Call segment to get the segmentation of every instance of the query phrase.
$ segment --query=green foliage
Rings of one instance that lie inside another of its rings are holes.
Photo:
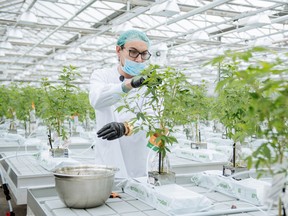
[[[49,82],[47,78],[42,80],[41,88],[33,86],[29,83],[12,83],[8,86],[0,86],[0,117],[14,118],[14,114],[16,114],[17,119],[24,121],[28,121],[30,116],[30,112],[32,109],[32,104],[34,104],[36,111],[36,115],[41,118],[64,139],[66,139],[68,134],[63,124],[66,119],[70,118],[71,115],[78,115],[80,121],[84,121],[87,111],[89,111],[91,119],[95,119],[95,113],[89,102],[88,92],[79,90],[76,86],[72,84],[75,79],[80,76],[75,67],[71,66],[68,67],[64,67],[59,77],[60,83],[54,85]]]
[[[15,114],[16,114],[16,109],[18,105],[18,100],[20,96],[19,88],[17,84],[16,83],[12,83],[8,88],[8,99],[7,104],[6,117],[10,119],[13,119]]]
[[[5,116],[10,119],[14,118],[14,114],[16,114],[17,119],[24,121],[28,121],[29,119],[29,112],[30,112],[32,108],[32,104],[33,102],[36,106],[41,104],[41,95],[43,95],[40,88],[38,88],[34,87],[29,84],[19,83],[12,83],[8,86],[1,85],[0,90],[0,116]]]
[[[162,145],[160,145],[159,152],[164,157],[169,149],[167,146],[177,142],[177,139],[171,135],[175,130],[176,125],[189,123],[199,115],[207,111],[204,111],[203,101],[205,89],[205,85],[193,86],[187,81],[187,78],[183,72],[171,67],[161,68],[157,65],[151,65],[140,74],[146,78],[144,84],[139,91],[144,90],[144,96],[141,94],[132,95],[128,94],[124,95],[124,105],[117,108],[118,112],[124,111],[134,113],[136,116],[129,121],[135,126],[133,132],[136,133],[143,130],[147,132],[147,138],[157,134],[156,143],[161,141]],[[131,105],[136,102],[139,101],[135,108]],[[143,97],[145,99],[143,104],[141,104],[143,101]]]
[[[227,136],[235,142],[239,142],[237,141],[243,142],[246,137],[254,134],[255,126],[247,124],[247,121],[251,121],[254,119],[246,119],[248,110],[249,112],[249,107],[247,107],[251,99],[246,86],[237,85],[233,82],[229,82],[224,85],[223,83],[227,81],[230,78],[225,78],[227,79],[219,82],[216,88],[218,95],[215,99],[213,109],[212,107],[213,112],[212,114],[214,119],[218,119],[226,128]]]
[[[70,99],[73,103],[72,102],[73,106],[71,106],[71,113],[78,116],[80,122],[84,122],[86,115],[87,111],[89,111],[90,117],[92,119],[96,118],[95,117],[95,113],[93,107],[90,105],[88,92],[81,90],[77,90],[71,95]]]
[[[72,66],[66,67],[65,65],[58,78],[61,84],[57,85],[53,85],[49,82],[47,78],[43,78],[41,86],[44,92],[43,103],[43,109],[41,113],[41,117],[45,120],[51,129],[55,131],[58,135],[60,137],[64,140],[68,138],[68,134],[67,130],[64,125],[64,121],[70,118],[70,116],[80,111],[76,108],[79,108],[78,104],[75,100],[75,93],[78,89],[78,87],[72,83],[81,75],[77,71],[76,67]]]
[[[29,115],[29,114],[32,109],[32,104],[34,104],[35,108],[39,105],[41,104],[41,97],[43,94],[40,88],[39,88],[32,86],[29,84],[20,83],[18,90],[19,97],[17,99],[16,115],[18,120],[28,121],[30,116]]]
[[[1,85],[0,88],[0,117],[4,117],[5,116],[6,118],[8,113],[7,113],[9,105],[9,88],[3,85]]]
[[[288,72],[286,60],[279,56],[274,52],[260,47],[242,52],[228,52],[223,56],[219,57],[211,62],[213,64],[229,64],[233,70],[230,70],[231,74],[217,84],[217,90],[219,94],[219,102],[224,104],[219,106],[225,109],[220,114],[222,121],[226,127],[235,128],[234,139],[238,139],[240,135],[236,133],[241,130],[241,139],[255,133],[259,137],[265,137],[268,141],[253,152],[253,154],[247,158],[249,169],[254,165],[257,169],[268,168],[271,174],[279,172],[287,172],[286,169],[275,169],[275,167],[282,167],[287,160],[288,138],[288,114],[287,110],[288,104]],[[226,102],[231,99],[230,105]],[[222,109],[217,109],[218,113]]]

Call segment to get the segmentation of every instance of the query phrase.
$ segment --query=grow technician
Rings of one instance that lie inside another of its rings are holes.
[[[146,65],[145,62],[149,59],[151,55],[148,50],[151,43],[145,33],[137,30],[130,30],[121,34],[117,40],[116,51],[118,58],[119,64],[113,68],[101,69],[94,71],[91,76],[89,97],[91,105],[96,111],[96,126],[98,138],[95,143],[96,164],[102,164],[120,168],[120,171],[116,173],[116,177],[124,178],[131,177],[138,177],[146,175],[146,163],[148,151],[146,133],[145,131],[141,131],[136,134],[131,135],[132,131],[132,127],[125,122],[136,116],[130,112],[120,113],[116,112],[116,108],[123,104],[121,97],[122,93],[131,94],[138,94],[142,89],[137,88],[142,85],[144,79],[139,75]],[[142,97],[140,100],[144,100]]]

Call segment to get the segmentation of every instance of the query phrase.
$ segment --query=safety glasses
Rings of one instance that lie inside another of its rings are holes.
[[[128,50],[129,54],[130,57],[135,58],[136,58],[140,55],[141,55],[141,59],[144,60],[146,60],[150,59],[151,55],[149,52],[150,51],[139,52],[138,50],[134,49],[128,49],[123,46],[123,47],[120,48]]]

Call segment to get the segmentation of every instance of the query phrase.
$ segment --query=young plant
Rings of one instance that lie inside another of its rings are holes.
[[[267,49],[258,47],[242,52],[229,52],[225,55],[219,57],[212,62],[217,63],[228,62],[237,68],[231,75],[219,83],[222,89],[233,88],[242,89],[249,100],[245,100],[245,104],[241,105],[245,111],[245,116],[243,116],[243,123],[238,125],[242,128],[242,135],[249,135],[256,134],[257,137],[264,137],[268,141],[259,146],[251,155],[247,157],[248,168],[255,167],[260,175],[263,174],[263,168],[267,170],[272,176],[279,175],[283,176],[283,178],[287,178],[288,142],[288,114],[287,110],[288,100],[288,83],[287,79],[288,75],[287,59],[288,55],[287,53],[281,55]],[[282,188],[280,188],[279,197],[282,192]],[[256,131],[256,126],[258,126]]]
[[[208,120],[208,116],[210,104],[210,100],[211,100],[207,95],[207,87],[205,82],[200,83],[202,84],[192,85],[188,92],[188,90],[187,89],[188,98],[186,95],[182,100],[182,101],[186,107],[186,112],[181,114],[182,115],[186,115],[186,118],[180,118],[183,120],[178,124],[181,125],[185,125],[187,133],[185,134],[192,132],[193,130],[195,133],[195,142],[197,143],[201,143],[201,135],[200,131],[199,126],[201,120]],[[192,127],[192,131],[186,127],[191,127],[192,124],[194,124],[194,130]],[[192,137],[191,134],[190,137]]]
[[[218,95],[215,101],[213,109],[213,117],[217,119],[225,126],[226,131],[226,136],[234,142],[233,147],[233,157],[231,161],[233,163],[233,167],[236,167],[236,158],[237,160],[237,166],[246,166],[239,160],[240,153],[235,151],[238,149],[239,151],[239,148],[244,141],[246,137],[255,133],[254,131],[257,127],[250,125],[252,124],[247,124],[247,117],[249,110],[247,106],[250,101],[249,89],[247,87],[239,85],[223,85],[223,81],[220,81],[216,88]],[[250,117],[249,121],[253,121],[252,117]]]
[[[0,114],[1,122],[2,124],[5,120],[5,117],[7,117],[7,115],[9,104],[9,91],[8,87],[7,87],[3,85],[1,85],[0,88]]]
[[[130,123],[135,126],[133,132],[136,133],[141,130],[147,131],[147,137],[150,137],[150,144],[155,146],[153,147],[158,152],[159,158],[159,163],[158,172],[161,173],[165,172],[164,163],[167,151],[171,151],[168,146],[177,142],[176,138],[172,135],[175,130],[175,126],[184,121],[187,121],[186,114],[189,107],[187,104],[182,101],[188,101],[191,96],[191,89],[192,85],[187,81],[187,78],[184,73],[172,67],[162,68],[157,65],[151,65],[140,74],[146,78],[143,86],[139,90],[140,93],[133,95],[128,94],[124,96],[124,105],[117,108],[119,112],[123,111],[127,112],[131,112],[135,114],[135,117],[130,120]],[[138,101],[136,107],[130,106],[136,101]]]
[[[42,81],[42,88],[44,92],[41,116],[47,123],[49,128],[56,132],[58,137],[61,137],[62,140],[68,140],[68,129],[65,127],[64,122],[66,120],[75,113],[77,104],[73,99],[76,90],[78,90],[78,87],[72,83],[81,75],[77,71],[76,67],[70,65],[70,67],[64,66],[59,76],[58,81],[61,83],[53,85],[46,77]]]
[[[24,124],[25,130],[27,133],[26,123],[29,122],[30,122],[30,113],[33,108],[32,109],[33,105],[35,110],[35,104],[37,108],[37,105],[40,104],[42,93],[41,89],[30,85],[31,84],[26,84],[20,83],[19,88],[19,96],[17,100],[18,105],[16,109],[16,113],[17,119],[21,120]]]

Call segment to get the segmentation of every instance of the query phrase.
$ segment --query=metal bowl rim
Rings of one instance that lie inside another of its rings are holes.
[[[56,169],[53,173],[55,177],[67,177],[65,178],[74,177],[80,178],[87,177],[98,177],[97,175],[93,175],[89,174],[85,175],[77,175],[73,174],[61,173],[61,171],[70,170],[75,170],[75,172],[78,168],[80,170],[83,169],[91,169],[97,171],[97,170],[102,171],[108,171],[109,175],[98,176],[101,177],[105,177],[114,176],[115,174],[115,172],[119,171],[119,168],[109,166],[101,165],[79,165],[77,166],[69,166],[63,167]]]

